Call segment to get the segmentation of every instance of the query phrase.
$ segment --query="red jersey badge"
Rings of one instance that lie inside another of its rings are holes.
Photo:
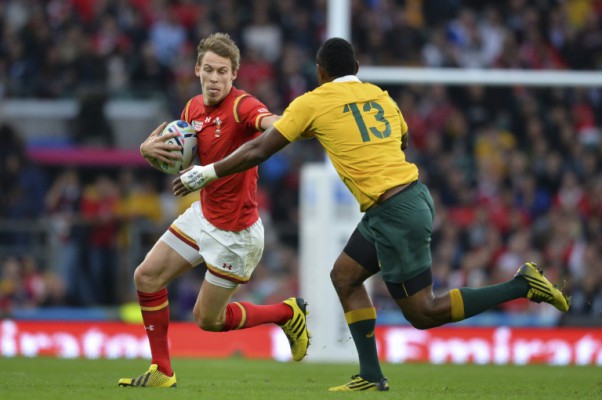
[[[216,125],[215,137],[220,137],[221,135],[221,126],[222,122],[220,118],[218,117],[217,116],[214,120],[214,124]]]

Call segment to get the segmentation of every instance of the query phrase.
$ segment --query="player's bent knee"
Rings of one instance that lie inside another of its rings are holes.
[[[202,330],[210,332],[219,332],[223,329],[222,328],[221,324],[217,324],[215,321],[204,319],[198,319],[200,320],[195,319],[195,323],[196,322],[198,327]]]
[[[406,318],[411,325],[415,328],[419,330],[426,330],[434,327],[438,325],[428,318],[420,316],[421,317],[410,317],[406,316]]]
[[[422,303],[415,303],[413,307],[403,306],[402,311],[407,321],[415,328],[421,330],[431,329],[432,328],[437,327],[449,321],[431,305]]]
[[[330,272],[330,277],[331,281],[335,288],[340,285],[340,275],[341,275],[336,269],[332,269]]]
[[[335,267],[331,270],[330,275],[331,281],[335,288],[347,288],[361,286],[367,277],[368,278],[371,274],[364,270],[350,270],[349,268],[339,267],[335,263]]]
[[[331,281],[338,294],[343,290],[348,289],[356,285],[355,280],[351,279],[348,275],[335,268],[335,269],[331,270],[330,275]]]
[[[203,330],[206,331],[213,332],[217,332],[221,331],[222,326],[214,320],[206,318],[202,316],[198,316],[198,318],[195,314],[195,321],[198,327]]]
[[[150,268],[144,262],[138,266],[134,272],[134,282],[137,290],[144,292],[150,293],[158,291],[165,287],[168,282],[158,273],[156,269]]]
[[[438,321],[436,309],[434,307],[434,298],[429,290],[424,290],[404,299],[398,299],[397,302],[406,320],[415,328],[421,330],[429,329],[441,325],[441,321]]]
[[[223,324],[222,322],[203,314],[200,310],[195,308],[193,311],[193,314],[196,325],[201,329],[205,331],[214,332],[219,332],[222,330]]]
[[[134,282],[137,289],[143,291],[148,291],[144,289],[147,288],[153,284],[153,276],[147,273],[146,269],[145,269],[142,264],[136,268],[134,272]]]

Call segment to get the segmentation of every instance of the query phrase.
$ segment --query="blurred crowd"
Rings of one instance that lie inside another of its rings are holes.
[[[419,165],[422,181],[428,184],[436,201],[437,213],[432,245],[435,290],[485,285],[508,280],[524,260],[540,262],[549,276],[573,296],[571,313],[599,318],[602,312],[602,116],[602,91],[598,88],[549,88],[418,85],[387,86],[409,124],[411,143],[407,158]],[[86,90],[102,90],[109,97],[167,96],[173,115],[178,115],[184,103],[201,88],[193,72],[197,41],[213,31],[227,31],[242,48],[242,63],[235,85],[256,95],[277,114],[294,98],[316,86],[314,54],[326,33],[326,1],[261,0],[250,2],[239,0],[202,1],[186,0],[8,0],[0,3],[0,97],[74,98]],[[1,127],[0,218],[47,218],[57,232],[60,260],[56,265],[41,265],[26,254],[0,259],[0,314],[15,305],[112,305],[131,299],[131,269],[187,200],[176,203],[162,175],[150,169],[108,170],[40,169],[26,159],[23,143],[11,127]],[[423,67],[602,70],[602,0],[477,1],[461,0],[353,0],[352,5],[352,39],[361,65],[387,65]],[[278,301],[297,289],[298,170],[304,162],[324,159],[315,140],[289,146],[260,167],[262,217],[266,226],[266,253],[251,282],[239,294],[257,301]],[[170,288],[176,315],[185,319],[194,302],[203,267]],[[141,253],[128,254],[132,230],[141,228],[149,234]],[[375,285],[374,292],[378,309],[395,309],[382,285]],[[546,312],[524,300],[501,306],[506,311]],[[15,234],[1,239],[17,243],[27,239]]]

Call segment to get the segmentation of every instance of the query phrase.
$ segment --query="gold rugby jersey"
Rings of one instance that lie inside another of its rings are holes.
[[[415,164],[408,162],[401,147],[402,136],[407,134],[408,127],[397,105],[390,97],[387,92],[372,84],[359,81],[355,76],[347,76],[325,84],[295,99],[287,108],[280,119],[273,126],[291,142],[301,138],[316,137],[324,148],[343,182],[350,190],[359,203],[363,212],[374,204],[382,193],[393,187],[414,181],[418,178],[418,169]]]

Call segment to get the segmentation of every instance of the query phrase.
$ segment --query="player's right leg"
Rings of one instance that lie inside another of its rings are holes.
[[[148,253],[144,260],[137,268],[134,274],[134,280],[136,287],[143,320],[150,346],[152,359],[150,368],[144,373],[134,378],[123,378],[119,380],[119,386],[164,388],[176,386],[176,378],[172,369],[169,352],[167,334],[169,323],[169,306],[166,286],[171,280],[187,271],[202,260],[195,242],[192,227],[195,221],[191,212],[187,211],[175,221]]]
[[[331,279],[340,301],[358,354],[360,370],[358,374],[353,376],[352,380],[342,385],[329,388],[329,391],[384,391],[389,390],[389,385],[381,370],[377,351],[375,334],[376,316],[376,311],[363,284],[365,280],[379,271],[375,247],[356,230],[350,238],[345,248],[336,261],[331,274]]]

